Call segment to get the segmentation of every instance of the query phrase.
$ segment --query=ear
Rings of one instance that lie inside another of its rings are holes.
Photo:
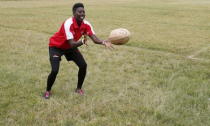
[[[75,16],[75,12],[73,12],[73,16]]]

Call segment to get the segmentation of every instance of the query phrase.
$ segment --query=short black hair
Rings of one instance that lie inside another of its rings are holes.
[[[74,4],[72,10],[74,14],[76,10],[76,9],[80,7],[84,8],[84,7],[83,3],[76,3]]]

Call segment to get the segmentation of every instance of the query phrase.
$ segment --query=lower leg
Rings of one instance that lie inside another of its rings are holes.
[[[86,74],[87,65],[85,64],[84,66],[80,67],[79,66],[78,78],[77,89],[81,89],[85,78]]]
[[[54,83],[59,70],[60,61],[58,60],[50,60],[51,66],[51,72],[48,77],[47,82],[47,86],[46,91],[50,91]]]
[[[50,91],[54,83],[58,72],[56,71],[51,71],[51,72],[48,77],[47,82],[47,86],[46,91]]]

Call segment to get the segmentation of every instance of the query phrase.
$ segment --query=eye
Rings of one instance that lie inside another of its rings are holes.
[[[84,10],[80,10],[79,13],[82,14],[80,13],[85,13],[85,11]]]

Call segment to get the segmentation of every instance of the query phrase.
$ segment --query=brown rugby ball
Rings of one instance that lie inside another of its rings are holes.
[[[121,45],[127,43],[129,41],[131,33],[130,35],[130,33],[127,29],[123,28],[117,28],[119,29],[115,29],[111,31],[109,36],[108,39],[111,43],[117,45]]]

